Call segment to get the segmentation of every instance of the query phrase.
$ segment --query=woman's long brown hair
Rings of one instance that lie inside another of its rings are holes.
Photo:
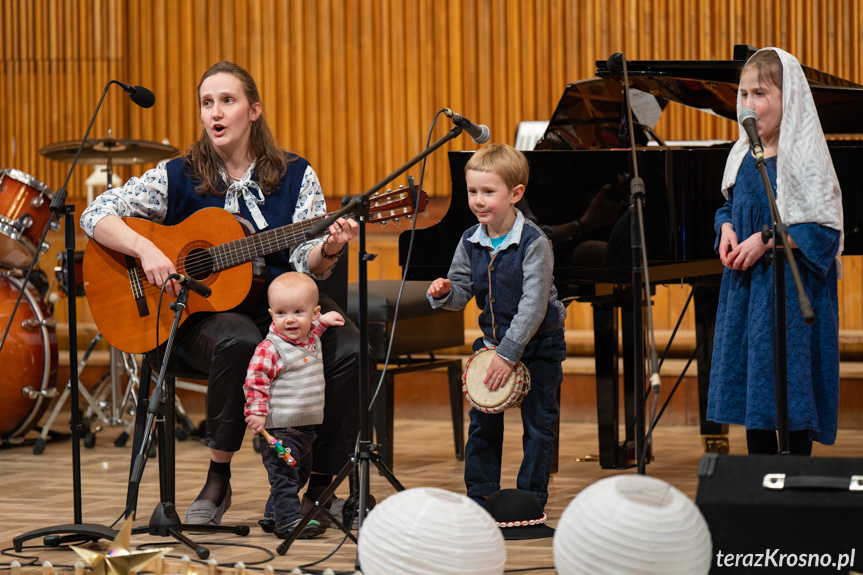
[[[269,194],[276,188],[286,172],[288,164],[295,158],[276,145],[274,137],[262,113],[251,125],[249,148],[252,156],[256,163],[259,184],[265,194]],[[224,195],[226,188],[220,172],[227,170],[217,153],[205,129],[202,129],[199,139],[188,147],[183,156],[186,164],[201,182],[196,188],[196,192],[204,194]],[[222,73],[231,74],[240,80],[245,95],[250,105],[260,102],[260,95],[256,83],[249,72],[237,64],[227,61],[221,61],[210,67],[202,76],[196,91],[200,108],[200,89],[203,82],[209,77]]]

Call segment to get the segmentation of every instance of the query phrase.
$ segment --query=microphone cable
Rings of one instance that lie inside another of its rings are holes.
[[[395,331],[398,321],[398,313],[410,264],[419,212],[419,205],[422,192],[427,159],[427,157],[422,159],[419,184],[416,190],[412,225],[410,231],[410,239],[400,284],[394,310],[392,325],[389,336],[387,348],[380,377],[376,385],[375,390],[370,399],[367,409],[370,414],[385,381],[391,355]],[[425,147],[429,147],[436,122],[445,109],[441,109],[434,116],[429,130]],[[348,537],[347,533],[330,554],[320,560],[303,566],[312,566],[320,563],[333,555],[344,545]],[[353,460],[357,462],[359,455],[359,443],[362,430],[359,430],[356,437],[353,455]],[[351,509],[351,524],[344,525],[350,532],[356,511]],[[413,178],[409,176],[409,191],[413,191]]]
[[[391,354],[398,318],[398,312],[411,260],[419,211],[420,196],[422,192],[426,165],[428,157],[422,159],[419,184],[416,191],[413,220],[410,232],[410,238],[407,251],[400,285],[394,309],[393,321],[388,340],[388,345],[383,364],[383,369],[374,393],[369,403],[368,409],[370,413],[385,380]],[[435,125],[440,115],[445,113],[446,108],[442,108],[434,116],[428,134],[425,148],[429,147]],[[412,193],[413,183],[412,177],[408,177]]]

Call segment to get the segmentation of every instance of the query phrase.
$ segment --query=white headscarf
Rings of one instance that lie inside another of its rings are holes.
[[[841,263],[838,259],[844,248],[843,209],[840,188],[808,82],[798,61],[794,56],[781,49],[770,47],[758,51],[771,50],[776,52],[783,66],[782,111],[777,157],[777,204],[781,218],[786,225],[805,223],[815,223],[840,231],[840,244],[837,256],[837,267],[841,278]],[[722,192],[727,199],[729,189],[735,184],[739,168],[750,149],[748,140],[743,127],[739,126],[739,140],[734,144],[727,160],[722,182]],[[741,98],[738,90],[737,108],[738,118],[741,111]]]

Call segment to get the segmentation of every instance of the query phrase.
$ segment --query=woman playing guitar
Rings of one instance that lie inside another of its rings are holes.
[[[217,207],[243,216],[257,233],[325,214],[326,203],[317,177],[307,160],[277,147],[266,122],[255,81],[245,69],[231,62],[219,62],[205,72],[197,88],[202,134],[181,156],[146,172],[142,177],[130,179],[124,186],[102,193],[83,213],[80,226],[101,246],[135,258],[148,283],[159,287],[167,281],[166,292],[176,297],[181,286],[168,276],[177,272],[194,274],[178,267],[154,242],[134,229],[121,218],[136,217],[173,227],[203,209]],[[210,466],[205,485],[186,513],[186,523],[218,525],[230,502],[230,462],[234,452],[240,449],[245,431],[243,383],[252,354],[265,335],[270,322],[264,289],[260,298],[242,311],[201,312],[187,319],[173,352],[192,368],[208,374],[206,443],[210,451]],[[348,319],[346,326],[328,330],[322,339],[326,381],[325,422],[317,428],[313,475],[306,495],[313,500],[322,493],[353,451],[357,418],[358,330]],[[284,271],[296,270],[320,279],[329,276],[346,243],[357,235],[358,223],[341,218],[328,229],[328,235],[264,256],[266,285]],[[322,292],[321,310],[347,314]],[[135,330],[138,318],[129,318],[128,330]]]

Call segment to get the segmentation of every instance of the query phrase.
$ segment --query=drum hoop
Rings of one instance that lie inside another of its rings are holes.
[[[0,180],[4,175],[27,186],[35,189],[39,192],[49,197],[49,199],[53,198],[53,192],[47,185],[23,171],[12,168],[8,168],[0,170]]]
[[[0,234],[7,236],[12,240],[23,245],[23,246],[31,256],[36,253],[36,249],[35,245],[30,239],[23,235],[23,231],[14,225],[18,220],[10,220],[4,216],[0,216]]]
[[[42,381],[40,391],[47,391],[48,385],[50,381],[51,363],[51,350],[49,334],[47,328],[44,324],[44,317],[41,307],[30,292],[36,288],[28,283],[24,291],[24,296],[27,300],[40,326],[40,331],[42,336],[43,354],[44,359]],[[41,392],[34,402],[33,406],[21,424],[9,434],[9,437],[16,437],[19,432],[30,429],[40,411],[41,405],[47,398]],[[9,275],[5,275],[20,291],[22,282],[16,277]]]
[[[5,216],[0,215],[0,232],[14,241],[19,241],[23,238],[21,229],[16,226],[17,220],[10,219]]]

